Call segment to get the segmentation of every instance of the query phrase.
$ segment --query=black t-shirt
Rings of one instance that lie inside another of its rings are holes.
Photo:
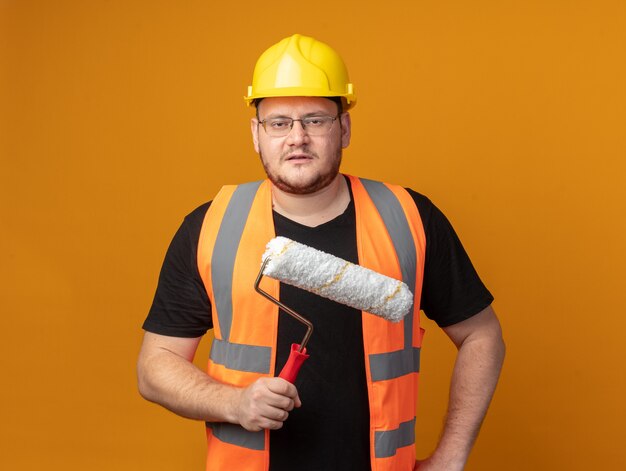
[[[370,470],[369,418],[360,311],[348,307],[288,285],[280,284],[280,300],[313,322],[315,330],[307,346],[310,357],[301,369],[296,384],[303,406],[291,412],[281,430],[270,432],[270,469],[274,471],[294,469],[295,463],[300,470]],[[480,280],[452,227],[443,214],[424,196],[409,190],[418,208],[426,233],[426,251],[424,277],[420,307],[427,316],[443,327],[457,323],[479,312],[490,304],[493,298]],[[143,327],[147,331],[163,335],[182,337],[199,337],[211,328],[210,302],[197,268],[197,244],[202,223],[208,207],[207,202],[186,217],[170,245],[162,268],[154,301]],[[275,235],[284,236],[357,264],[355,211],[352,201],[343,214],[332,220],[313,228],[302,225],[274,212]],[[306,329],[290,316],[282,313],[279,317],[276,371],[280,371],[288,357],[291,343],[300,343]]]

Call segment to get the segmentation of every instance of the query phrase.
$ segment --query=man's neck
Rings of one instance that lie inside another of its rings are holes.
[[[338,174],[336,178],[326,187],[311,194],[301,195],[286,193],[274,186],[272,187],[273,209],[278,213],[287,218],[306,226],[313,227],[320,225],[333,219],[342,214],[347,207],[350,201],[350,195],[348,186],[346,180],[342,174]]]

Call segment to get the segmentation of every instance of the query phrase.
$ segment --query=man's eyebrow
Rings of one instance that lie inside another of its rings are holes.
[[[277,113],[273,114],[270,114],[264,117],[262,120],[271,119],[290,119],[290,117],[286,115]]]
[[[285,114],[275,113],[277,114],[269,114],[260,121],[267,119],[296,119],[317,116],[331,116],[332,114],[324,110],[316,110],[318,111],[313,111],[302,115],[298,118],[293,118]]]
[[[302,115],[302,117],[315,117],[328,116],[332,116],[332,114],[327,112],[323,110],[319,110],[321,111],[316,111],[312,112]]]

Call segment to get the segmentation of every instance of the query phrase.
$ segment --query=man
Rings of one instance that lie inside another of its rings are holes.
[[[348,111],[356,101],[343,61],[328,45],[296,34],[271,47],[259,59],[246,100],[256,106],[257,115],[251,122],[252,139],[267,175],[267,181],[223,188],[211,203],[203,205],[187,216],[168,249],[152,308],[144,324],[145,334],[138,364],[140,394],[182,416],[207,422],[207,469],[270,470],[463,470],[497,382],[505,350],[498,321],[490,306],[493,299],[477,275],[448,221],[427,198],[411,190],[340,174],[341,153],[350,143],[351,123]],[[307,347],[310,355],[294,385],[275,376],[289,356],[290,345],[303,337],[302,326],[255,292],[253,286],[265,245],[274,235],[282,235],[407,282],[415,295],[414,310],[398,325],[269,279],[267,285],[284,303],[312,321],[316,328]],[[415,409],[422,331],[419,326],[419,308],[440,325],[458,348],[444,432],[434,453],[424,461],[415,461]],[[206,374],[191,363],[202,335],[212,327],[215,335]]]

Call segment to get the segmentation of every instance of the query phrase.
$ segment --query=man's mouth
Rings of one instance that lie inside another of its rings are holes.
[[[289,161],[302,161],[311,160],[314,158],[310,155],[304,154],[294,154],[289,156],[284,160]]]

